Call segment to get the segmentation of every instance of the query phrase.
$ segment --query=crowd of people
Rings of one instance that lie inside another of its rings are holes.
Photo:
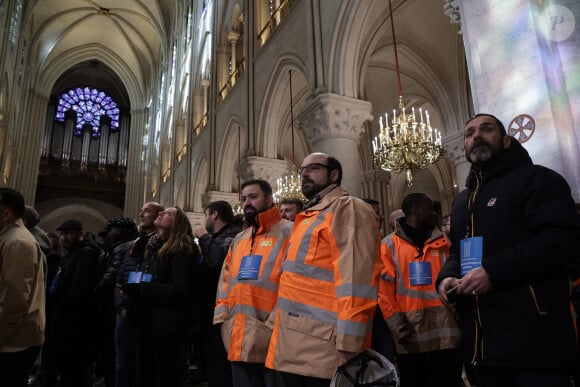
[[[44,387],[86,387],[99,375],[107,387],[185,387],[194,363],[200,371],[199,379],[211,386],[262,387],[329,386],[336,373],[371,348],[396,365],[400,386],[464,387],[464,374],[473,387],[569,387],[580,365],[571,302],[570,274],[579,257],[571,242],[580,238],[580,222],[568,184],[555,171],[533,164],[526,150],[506,132],[503,125],[494,115],[480,114],[468,120],[465,127],[465,154],[472,167],[465,188],[454,201],[450,215],[438,220],[430,196],[419,192],[408,194],[388,219],[392,234],[380,236],[383,219],[377,200],[354,198],[341,186],[342,167],[338,159],[323,153],[308,154],[298,169],[306,202],[287,199],[275,205],[271,184],[258,178],[241,184],[242,219],[235,219],[230,203],[215,200],[204,209],[205,225],[193,230],[184,210],[147,201],[138,214],[138,224],[128,217],[110,219],[97,238],[86,233],[80,220],[66,219],[53,234],[40,230],[38,212],[26,205],[21,194],[10,188],[0,188],[0,386],[28,387],[32,365],[40,360],[40,384]]]

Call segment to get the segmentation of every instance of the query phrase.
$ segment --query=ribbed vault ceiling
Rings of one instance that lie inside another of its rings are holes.
[[[29,45],[33,54],[32,63],[42,72],[57,62],[57,58],[82,50],[104,53],[119,67],[126,69],[131,73],[131,78],[141,85],[150,84],[156,77],[168,41],[169,25],[176,1],[172,0],[35,0],[31,5],[30,18],[24,22],[31,30],[32,40]],[[91,65],[77,66],[85,60],[79,60],[75,65],[75,78],[83,76],[82,68],[91,73],[96,71],[95,62]],[[95,80],[94,74],[87,77]]]

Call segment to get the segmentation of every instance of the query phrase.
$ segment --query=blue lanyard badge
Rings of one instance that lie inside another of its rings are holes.
[[[152,278],[152,274],[148,273],[143,273],[141,280],[142,284],[144,282],[151,282]]]
[[[151,282],[152,278],[152,274],[146,273],[144,273],[140,271],[131,271],[129,275],[127,283],[134,283]]]
[[[258,255],[250,254],[252,255],[243,256],[238,274],[238,279],[251,279],[255,280],[258,279],[259,272],[261,264],[262,256]]]
[[[143,273],[139,271],[131,271],[129,274],[129,276],[127,282],[130,283],[140,283],[143,275]]]
[[[481,267],[482,263],[483,243],[483,237],[479,236],[464,239],[460,241],[461,269],[462,276],[466,275],[470,271],[477,268]]]
[[[410,283],[412,286],[421,285],[432,285],[432,273],[431,266],[430,262],[420,261],[419,261],[409,263],[410,279]]]

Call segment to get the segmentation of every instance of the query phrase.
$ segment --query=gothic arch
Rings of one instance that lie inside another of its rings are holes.
[[[282,138],[290,138],[284,135],[285,131],[289,136],[290,116],[289,70],[293,69],[292,78],[293,104],[295,137],[296,159],[307,154],[309,147],[304,137],[297,129],[297,118],[305,102],[309,92],[306,66],[297,57],[282,56],[276,64],[268,81],[257,122],[257,151],[265,157],[276,159],[285,158],[291,161],[291,155],[281,143]]]
[[[193,168],[193,172],[192,181],[195,182],[193,189],[191,201],[192,207],[193,212],[203,212],[203,195],[205,192],[208,184],[209,178],[209,165],[206,153],[200,153],[194,163]]]
[[[117,74],[124,84],[128,94],[132,109],[144,108],[147,104],[147,95],[151,93],[142,86],[146,84],[145,80],[139,79],[129,67],[128,68],[118,55],[102,45],[92,44],[86,46],[78,47],[63,53],[38,70],[38,78],[39,80],[37,90],[44,95],[43,90],[47,94],[51,91],[58,78],[70,68],[79,63],[97,59],[109,67]]]
[[[186,203],[186,194],[185,189],[186,185],[184,179],[180,178],[176,185],[179,188],[177,188],[174,202],[175,204],[173,205],[180,207],[181,209],[185,209]]]
[[[247,138],[249,134],[243,124],[243,120],[238,116],[234,115],[229,117],[221,144],[218,144],[218,154],[222,156],[218,160],[216,171],[216,180],[218,183],[218,189],[227,192],[237,192],[237,181],[238,153],[239,151],[241,159],[243,158],[248,146]],[[240,129],[238,137],[238,126]]]

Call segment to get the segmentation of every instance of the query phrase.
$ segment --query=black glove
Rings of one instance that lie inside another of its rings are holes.
[[[134,298],[138,297],[140,292],[140,283],[123,283],[121,287],[122,292],[129,296],[129,297]]]

